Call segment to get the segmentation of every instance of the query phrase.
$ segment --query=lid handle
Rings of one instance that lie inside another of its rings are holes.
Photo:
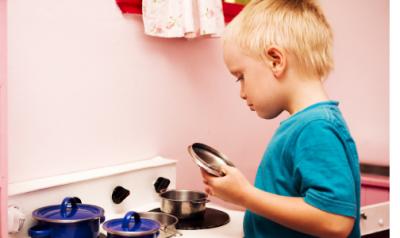
[[[62,202],[60,212],[61,212],[61,216],[65,218],[73,216],[77,211],[78,206],[77,205],[77,199],[70,197],[65,197]],[[68,212],[69,210],[69,214]]]
[[[122,227],[124,230],[133,231],[137,230],[140,226],[141,224],[141,220],[140,216],[137,212],[131,211],[129,211],[124,217],[122,223]],[[129,228],[130,222],[133,216],[134,220],[134,226],[131,228]]]

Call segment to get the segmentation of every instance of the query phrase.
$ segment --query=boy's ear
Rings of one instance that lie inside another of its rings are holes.
[[[266,55],[269,60],[269,65],[273,73],[276,78],[280,78],[283,74],[286,69],[287,61],[286,55],[283,49],[277,46],[271,46],[266,49]]]

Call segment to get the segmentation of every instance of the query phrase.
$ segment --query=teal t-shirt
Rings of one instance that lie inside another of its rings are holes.
[[[310,106],[281,122],[279,127],[272,138],[264,154],[256,175],[255,186],[264,191],[284,196],[301,197],[310,205],[327,212],[355,218],[355,224],[349,237],[360,237],[359,219],[360,213],[360,177],[358,157],[355,144],[338,107],[338,101],[325,101]],[[246,238],[287,238],[308,237],[312,236],[290,229],[247,210],[244,219],[244,233]]]

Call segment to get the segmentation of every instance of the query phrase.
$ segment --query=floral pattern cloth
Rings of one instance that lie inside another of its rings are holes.
[[[205,36],[218,37],[222,35],[224,28],[224,19],[221,0],[143,0],[142,5],[142,11],[145,33],[152,36],[172,38],[173,37],[177,37],[194,38],[200,36]]]

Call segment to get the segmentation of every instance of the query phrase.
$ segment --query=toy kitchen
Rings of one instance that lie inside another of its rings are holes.
[[[139,213],[159,210],[161,203],[160,195],[155,187],[161,178],[166,180],[169,184],[167,191],[172,191],[176,184],[176,161],[160,157],[156,157],[148,159],[111,167],[97,169],[49,178],[35,180],[27,182],[9,185],[9,195],[8,226],[10,238],[26,238],[28,234],[32,237],[45,237],[46,229],[37,224],[37,216],[33,217],[32,213],[38,211],[40,216],[44,215],[43,220],[55,218],[55,213],[59,214],[63,202],[68,206],[66,219],[71,216],[70,220],[80,219],[84,216],[92,215],[97,227],[93,228],[97,237],[105,237],[108,231],[104,224],[113,219],[124,218],[128,211]],[[227,209],[212,203],[208,203],[203,214],[198,216],[181,219],[174,225],[176,229],[172,229],[168,231],[162,230],[162,225],[160,237],[172,237],[176,236],[189,237],[243,237],[242,226],[244,212]],[[72,218],[71,203],[78,207],[74,216],[79,218]],[[65,198],[80,199],[77,206],[73,200],[65,203]],[[103,226],[98,226],[99,221],[95,218],[99,218]],[[95,215],[101,210],[100,218]],[[74,227],[72,233],[80,229]],[[152,236],[135,236],[139,237],[154,237]],[[59,209],[56,211],[52,208]],[[57,229],[53,227],[49,229]]]
[[[106,237],[107,231],[105,224],[109,221],[118,221],[125,217],[128,212],[144,213],[150,212],[160,212],[160,207],[164,203],[156,186],[168,187],[167,191],[173,191],[176,185],[176,161],[158,156],[153,158],[115,166],[89,170],[76,173],[12,184],[9,186],[8,229],[10,238],[26,238],[28,234],[32,237],[45,237],[46,228],[42,228],[38,224],[38,216],[45,216],[49,219],[53,219],[62,209],[65,198],[78,199],[78,211],[75,215],[80,213],[79,210],[84,210],[80,216],[91,215],[95,217],[99,210],[103,213],[98,218],[103,225],[96,221],[97,227],[93,229],[99,237]],[[225,208],[211,202],[206,205],[205,212],[200,216],[180,219],[172,225],[173,229],[167,230],[168,227],[160,226],[161,237],[214,237],[225,238],[243,237],[242,225],[244,212]],[[388,199],[389,189],[387,181],[383,176],[365,171],[362,182],[362,209],[361,225],[362,233],[366,237],[387,237],[377,235],[389,229],[389,204]],[[360,166],[364,171],[369,169],[364,166]],[[82,228],[73,228],[74,232]],[[66,205],[72,205],[69,200]]]

